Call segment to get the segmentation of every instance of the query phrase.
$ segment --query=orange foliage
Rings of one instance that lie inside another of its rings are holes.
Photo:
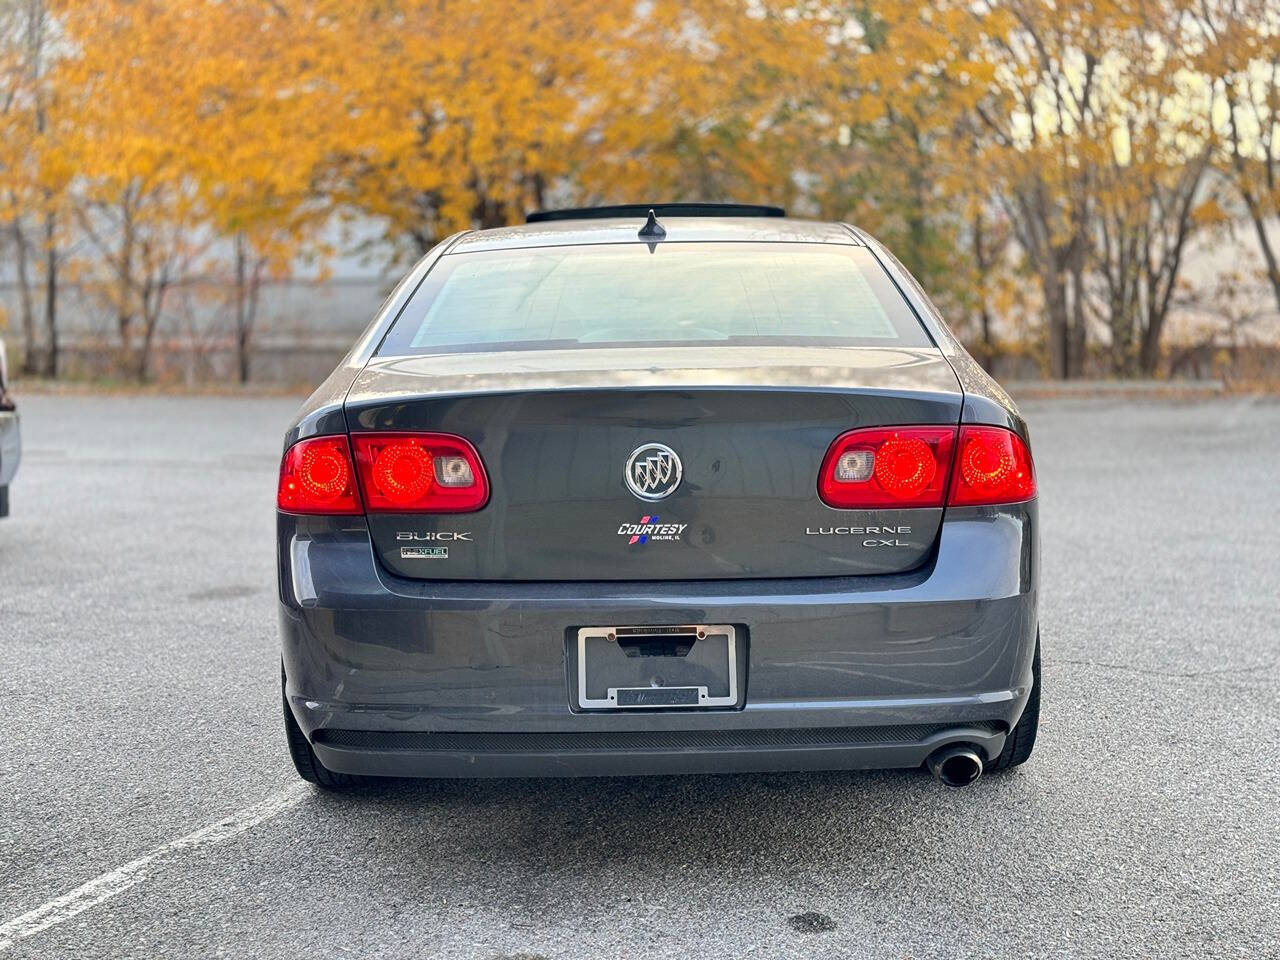
[[[238,334],[245,344],[260,277],[286,271],[335,214],[353,213],[381,224],[392,248],[416,255],[452,231],[519,221],[532,208],[584,203],[695,199],[778,202],[802,213],[857,220],[888,239],[957,321],[988,327],[1035,294],[1048,318],[1045,355],[1059,374],[1080,372],[1087,339],[1110,339],[1118,364],[1154,363],[1152,297],[1167,303],[1187,237],[1224,220],[1231,201],[1199,189],[1209,163],[1224,171],[1259,225],[1279,210],[1275,52],[1280,23],[1266,0],[1103,0],[1085,5],[1046,0],[837,3],[785,0],[131,0],[12,0],[0,8],[0,216],[23,238],[43,222],[45,239],[19,248],[32,254],[87,237],[60,260],[110,307],[124,351],[146,346],[170,285],[234,251]],[[45,41],[36,55],[28,38],[14,10],[38,10]]]

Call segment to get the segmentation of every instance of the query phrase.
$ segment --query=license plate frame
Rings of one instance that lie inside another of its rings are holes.
[[[580,628],[577,632],[577,706],[584,710],[691,709],[737,707],[739,696],[737,630],[729,624],[679,624],[652,626],[597,626]],[[601,697],[598,678],[591,678],[591,649],[603,650],[601,639],[619,648],[630,643],[644,646],[646,642],[679,646],[688,641],[689,654],[648,656],[637,654],[624,655],[640,661],[632,666],[638,670],[649,664],[672,668],[687,679],[679,682],[639,684],[620,682],[616,685],[606,685]],[[694,644],[706,645],[697,650],[698,655],[681,663],[680,658],[694,654]],[[723,650],[723,677],[715,672]],[[709,670],[699,670],[704,664]]]

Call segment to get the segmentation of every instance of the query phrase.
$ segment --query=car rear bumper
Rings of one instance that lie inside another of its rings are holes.
[[[1036,629],[1036,511],[1034,502],[1012,506],[950,510],[933,556],[917,571],[884,576],[772,580],[564,583],[415,581],[390,576],[376,562],[362,519],[279,518],[280,606],[287,702],[322,762],[334,772],[413,776],[507,776],[676,773],[918,766],[931,751],[952,742],[976,743],[990,757],[998,753],[1029,696]],[[744,701],[738,709],[586,712],[575,709],[572,638],[583,625],[734,623],[745,641]]]
[[[990,758],[1002,750],[1007,730],[998,722],[966,724],[776,730],[730,730],[599,734],[577,733],[560,735],[412,734],[320,729],[312,744],[322,763],[333,771],[356,774],[434,777],[607,776],[918,767],[932,751],[952,743],[978,744]]]

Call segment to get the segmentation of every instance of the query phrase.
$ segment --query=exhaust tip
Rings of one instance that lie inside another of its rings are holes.
[[[935,778],[946,786],[957,788],[970,785],[980,778],[984,769],[983,759],[977,751],[965,745],[955,745],[941,748],[927,758],[927,763]]]

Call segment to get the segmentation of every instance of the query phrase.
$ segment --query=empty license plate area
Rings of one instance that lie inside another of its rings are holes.
[[[577,704],[584,709],[684,708],[736,706],[738,698],[738,654],[734,627],[727,625],[679,625],[648,627],[606,626],[579,629],[577,639]]]

